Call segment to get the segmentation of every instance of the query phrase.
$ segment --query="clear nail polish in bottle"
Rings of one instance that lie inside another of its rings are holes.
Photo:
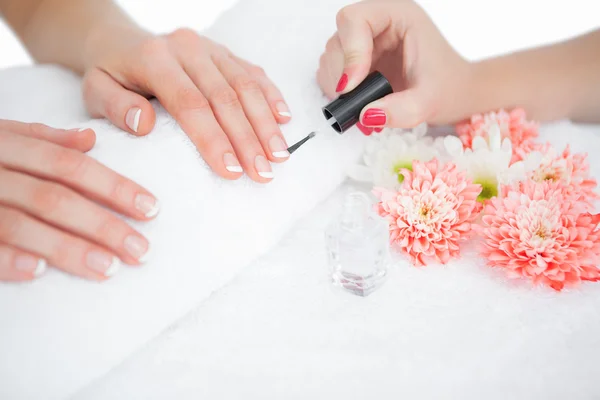
[[[372,210],[371,202],[365,193],[353,192],[346,196],[340,215],[329,225],[326,231],[326,242],[331,278],[334,285],[356,295],[365,297],[381,287],[387,276],[389,257],[389,230],[387,222]]]

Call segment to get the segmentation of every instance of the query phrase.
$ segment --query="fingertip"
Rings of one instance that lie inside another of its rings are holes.
[[[139,103],[133,106],[129,107],[125,114],[125,124],[131,134],[138,136],[144,136],[149,134],[154,128],[156,120],[156,114],[154,109],[148,101],[144,101],[143,103]]]
[[[74,144],[76,149],[83,152],[87,152],[91,150],[95,146],[96,140],[96,136],[95,132],[91,129],[84,129],[80,130],[74,134]]]

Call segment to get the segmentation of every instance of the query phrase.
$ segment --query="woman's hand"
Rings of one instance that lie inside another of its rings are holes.
[[[102,26],[91,34],[86,46],[90,51],[85,63],[84,96],[88,109],[93,116],[106,117],[119,127],[135,135],[147,135],[155,124],[155,113],[147,98],[155,96],[180,125],[193,142],[204,159],[219,176],[236,180],[245,171],[254,181],[265,183],[274,178],[270,162],[283,162],[289,155],[286,143],[278,124],[289,122],[291,115],[282,95],[261,69],[237,57],[226,48],[190,30],[182,29],[168,35],[155,37],[135,28]]]
[[[146,239],[103,206],[138,220],[149,220],[158,214],[158,204],[154,196],[138,185],[114,172],[82,153],[94,146],[95,136],[92,130],[58,130],[39,124],[29,124],[12,121],[0,120],[0,280],[22,281],[34,279],[46,269],[46,262],[68,273],[92,280],[104,280],[116,272],[121,260],[130,265],[140,265],[150,246]]]
[[[391,81],[395,93],[368,105],[361,114],[361,129],[366,135],[384,127],[411,128],[423,122],[434,124],[443,124],[457,121],[467,116],[461,107],[465,103],[460,97],[466,94],[470,75],[470,64],[458,55],[444,38],[424,11],[411,0],[367,0],[344,8],[337,15],[337,33],[328,41],[325,52],[321,58],[317,78],[325,94],[331,98],[352,90],[373,70],[378,70]]]

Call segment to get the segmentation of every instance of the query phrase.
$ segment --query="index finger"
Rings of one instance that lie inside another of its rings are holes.
[[[24,172],[68,186],[89,198],[100,202],[125,215],[141,220],[153,218],[158,214],[159,204],[155,197],[148,191],[139,185],[111,170],[97,161],[75,150],[62,147],[52,143],[7,132],[0,131],[0,166],[5,166],[13,170]]]

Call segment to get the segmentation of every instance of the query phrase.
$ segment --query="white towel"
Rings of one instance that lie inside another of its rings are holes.
[[[142,268],[125,268],[108,282],[100,284],[84,281],[52,270],[39,281],[29,284],[0,284],[0,399],[63,399],[120,362],[123,358],[158,334],[233,277],[239,269],[273,246],[296,220],[329,195],[344,180],[346,167],[358,158],[363,137],[356,128],[342,136],[332,131],[316,138],[292,156],[286,164],[274,166],[275,180],[266,186],[245,179],[231,183],[216,177],[199,157],[188,139],[172,120],[159,107],[155,131],[145,138],[134,138],[103,121],[89,121],[80,102],[79,81],[60,69],[41,67],[6,71],[0,74],[0,118],[40,121],[62,127],[81,126],[93,128],[98,136],[97,146],[90,154],[108,166],[133,179],[157,195],[162,204],[161,214],[153,223],[133,225],[149,238],[153,247],[151,260]],[[325,100],[315,82],[315,73],[324,43],[335,27],[335,12],[344,1],[329,1],[321,3],[285,4],[285,10],[259,9],[242,2],[233,14],[229,13],[208,32],[212,38],[227,45],[237,54],[263,66],[284,93],[293,114],[293,122],[282,129],[291,144],[325,122],[320,109]],[[237,17],[251,14],[252,18]]]

